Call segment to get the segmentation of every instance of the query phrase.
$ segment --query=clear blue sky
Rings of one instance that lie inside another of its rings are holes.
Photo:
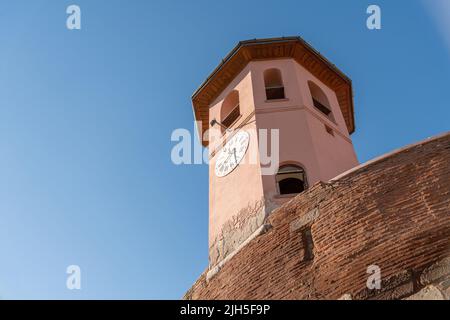
[[[353,139],[359,160],[363,162],[402,146],[449,130],[450,41],[445,16],[450,12],[448,0],[344,1],[176,1],[62,0],[10,1],[0,0],[0,298],[81,299],[100,298],[179,299],[207,266],[208,178],[206,165],[174,166],[170,159],[172,129],[181,128],[194,129],[190,95],[239,40],[257,38],[300,35],[354,80],[356,129]],[[366,27],[366,7],[373,3],[380,5],[382,12],[382,30],[370,32]],[[66,6],[76,3],[82,9],[82,29],[77,31],[66,30]],[[66,267],[72,264],[80,265],[82,272],[82,291],[69,291],[66,287]]]

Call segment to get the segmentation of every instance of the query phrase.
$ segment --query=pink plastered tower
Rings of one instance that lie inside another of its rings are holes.
[[[349,135],[355,131],[351,80],[299,37],[281,38],[244,41],[237,45],[194,94],[192,98],[196,120],[200,122],[199,129],[203,144],[209,148],[210,157],[209,172],[209,265],[211,273],[224,263],[248,241],[266,230],[266,219],[274,209],[320,181],[327,181],[359,164]],[[271,139],[271,133],[277,131],[276,140],[266,143],[261,134],[261,129],[266,129],[267,139]],[[264,163],[271,158],[272,163]]]

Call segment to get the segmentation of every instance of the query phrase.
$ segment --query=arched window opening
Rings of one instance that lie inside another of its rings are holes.
[[[266,95],[266,99],[268,100],[285,99],[285,92],[281,74],[281,70],[273,68],[264,71],[264,78]]]
[[[222,105],[220,114],[221,124],[228,128],[229,127],[239,118],[240,114],[239,97],[239,93],[237,90],[233,90],[225,99]]]
[[[309,80],[308,84],[312,98],[314,107],[318,110],[323,114],[333,121],[334,121],[334,119],[328,99],[326,95],[320,87],[314,83],[310,81]]]
[[[276,181],[278,185],[279,194],[283,195],[288,194],[295,194],[303,192],[307,187],[306,179],[306,175],[304,169],[298,166],[294,165],[287,165],[280,167],[276,176]]]

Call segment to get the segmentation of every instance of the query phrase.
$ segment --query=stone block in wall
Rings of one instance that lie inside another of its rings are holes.
[[[222,226],[221,234],[213,241],[209,250],[210,268],[212,268],[222,261],[231,254],[259,228],[263,225],[266,217],[266,211],[264,203],[264,200],[260,200],[250,204],[245,208],[241,209],[235,216]]]
[[[440,286],[442,292],[446,295],[447,299],[449,299],[450,301],[450,275],[449,278],[446,280],[442,281],[439,285],[439,288]]]
[[[403,300],[446,300],[444,295],[436,286],[432,285],[429,285],[424,288],[415,294]]]
[[[447,257],[435,263],[423,271],[420,277],[420,283],[423,285],[427,285],[435,282],[440,279],[450,275],[450,257]]]

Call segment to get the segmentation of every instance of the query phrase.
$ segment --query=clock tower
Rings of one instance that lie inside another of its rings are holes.
[[[349,135],[355,131],[351,80],[325,58],[298,36],[244,41],[236,46],[193,95],[192,100],[200,137],[204,146],[209,148],[209,270],[216,270],[251,238],[264,231],[266,219],[274,209],[306,190],[319,181],[327,181],[359,164]]]

